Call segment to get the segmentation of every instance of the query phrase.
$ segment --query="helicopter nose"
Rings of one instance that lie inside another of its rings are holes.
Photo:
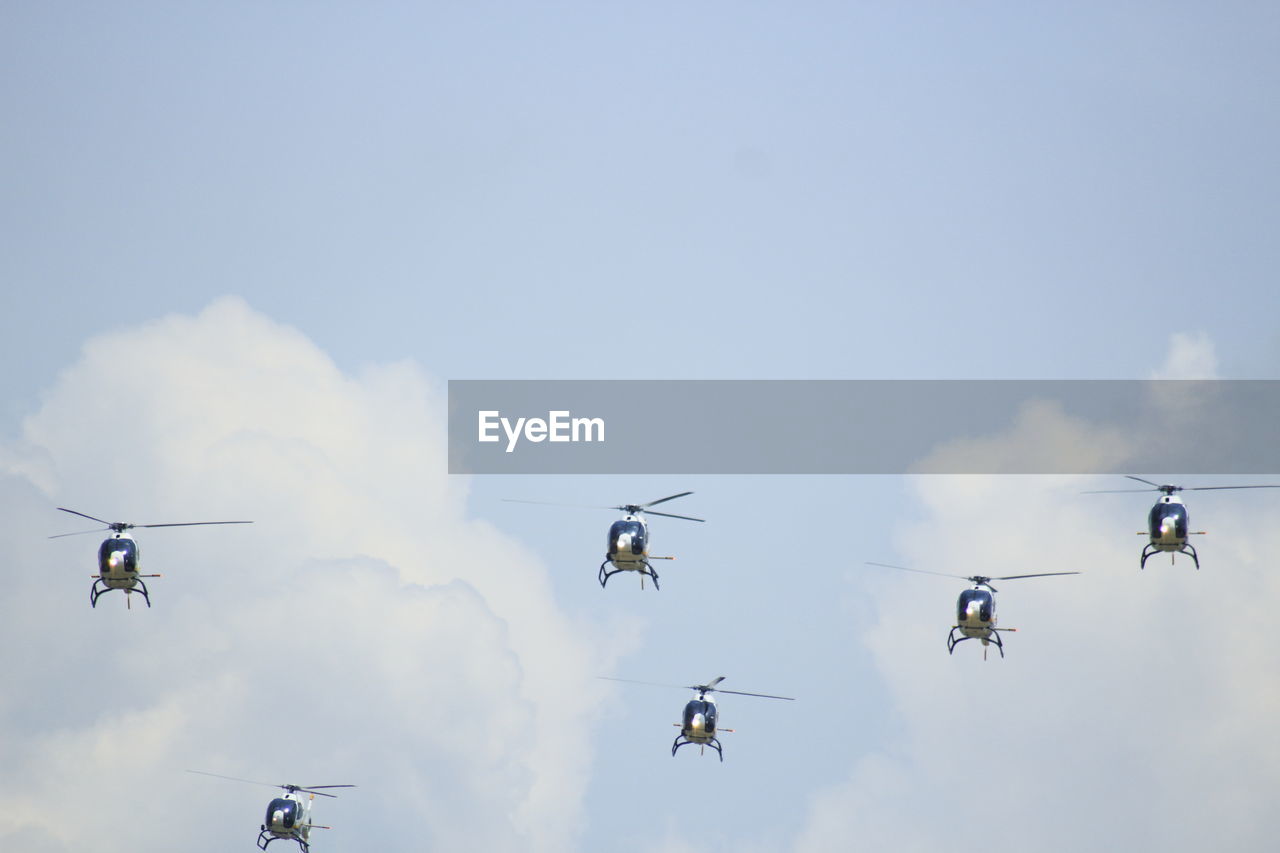
[[[693,715],[691,726],[695,733],[700,734],[705,731],[705,716],[700,713]]]

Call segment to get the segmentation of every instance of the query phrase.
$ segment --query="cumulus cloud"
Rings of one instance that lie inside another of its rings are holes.
[[[1019,408],[1013,424],[997,435],[956,439],[943,444],[913,467],[917,471],[942,474],[981,471],[1023,472],[1104,470],[1120,463],[1133,453],[1133,439],[1120,427],[1094,424],[1084,419],[1068,416],[1059,402],[1047,400],[1030,400]]]
[[[1206,332],[1179,332],[1171,334],[1168,350],[1163,364],[1152,372],[1151,379],[1180,380],[1219,379],[1216,350],[1213,342]]]
[[[271,791],[181,773],[185,767],[278,783],[361,785],[338,800],[321,800],[315,812],[347,849],[573,849],[591,755],[587,737],[590,677],[608,666],[592,649],[613,647],[606,636],[592,642],[556,608],[543,566],[498,532],[465,516],[466,481],[446,474],[442,389],[411,364],[379,365],[348,376],[303,334],[258,315],[239,299],[223,299],[194,316],[173,316],[92,339],[0,455],[0,498],[17,529],[49,535],[91,525],[50,512],[58,504],[112,520],[157,523],[247,518],[255,525],[137,531],[145,570],[166,575],[150,583],[155,608],[127,611],[121,593],[108,593],[91,612],[86,598],[98,538],[15,539],[10,556],[22,569],[0,607],[14,654],[0,702],[0,723],[24,737],[4,739],[0,849],[115,851],[157,848],[180,839],[185,850],[222,850],[253,837]]]
[[[899,733],[857,762],[845,781],[813,797],[805,827],[790,848],[797,853],[870,847],[925,851],[972,845],[1001,849],[1263,849],[1270,844],[1269,804],[1280,777],[1280,746],[1270,734],[1280,701],[1274,678],[1280,659],[1269,622],[1280,602],[1280,579],[1272,570],[1265,521],[1280,515],[1280,499],[1267,492],[1205,492],[1189,500],[1194,528],[1210,530],[1199,544],[1203,569],[1197,573],[1188,559],[1154,558],[1139,572],[1140,531],[1154,495],[1079,495],[1083,489],[1108,487],[1095,477],[921,477],[914,481],[923,516],[900,529],[897,562],[932,571],[993,576],[1080,569],[1082,576],[997,582],[1000,625],[1019,629],[1005,638],[1008,658],[984,661],[976,641],[963,642],[949,658],[943,643],[963,581],[881,571],[872,577],[878,618],[863,633],[893,706]]]

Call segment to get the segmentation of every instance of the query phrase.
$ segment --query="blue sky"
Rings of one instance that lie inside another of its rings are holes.
[[[1273,670],[1263,616],[1279,599],[1261,541],[1276,500],[1219,493],[1191,504],[1195,524],[1211,528],[1200,573],[1136,571],[1145,496],[1078,499],[1084,478],[556,477],[450,479],[442,470],[443,384],[449,378],[617,378],[761,378],[1143,378],[1158,373],[1272,379],[1280,359],[1274,295],[1279,11],[1268,4],[912,4],[594,4],[232,3],[210,6],[11,4],[1,25],[0,258],[8,314],[0,489],[20,565],[0,625],[21,659],[0,713],[0,838],[33,851],[150,849],[180,831],[194,851],[251,843],[261,792],[181,774],[184,766],[269,781],[358,782],[361,788],[315,812],[339,827],[315,848],[396,851],[484,841],[492,849],[825,851],[870,838],[897,849],[937,849],[975,803],[1013,796],[1019,812],[991,831],[1007,847],[1065,850],[1061,813],[1091,814],[1086,840],[1185,849],[1223,839],[1198,806],[1196,777],[1235,797],[1231,839],[1246,849],[1267,836],[1248,792],[1274,790],[1280,766],[1260,723],[1280,699],[1256,677]],[[252,516],[253,531],[153,532],[140,542],[162,571],[149,613],[84,602],[94,537],[57,541],[59,505],[144,523]],[[1086,577],[1002,591],[1001,610],[1017,627],[1006,662],[940,654],[955,592],[944,580],[867,574],[864,559],[953,572],[1089,569]],[[610,513],[502,504],[503,497],[614,505],[689,490],[683,509],[709,523],[655,522],[655,548],[677,554],[659,594],[593,580]],[[687,684],[726,674],[726,687],[799,696],[796,704],[725,700],[726,764],[667,754],[684,694],[596,683],[596,674]],[[1185,616],[1210,598],[1232,608],[1227,627],[1188,633]],[[994,782],[959,798],[954,768],[974,757]],[[57,825],[40,809],[56,798],[96,833]],[[203,818],[193,829],[174,816],[197,802]]]

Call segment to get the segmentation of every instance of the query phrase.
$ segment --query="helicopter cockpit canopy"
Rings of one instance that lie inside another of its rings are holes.
[[[620,537],[630,534],[630,551],[634,554],[644,553],[645,545],[645,528],[638,520],[616,520],[611,526],[609,532],[609,550],[612,554],[617,547]]]
[[[977,603],[979,618],[985,622],[992,620],[994,605],[994,599],[991,593],[984,589],[969,589],[962,592],[959,597],[957,607],[959,620],[963,621],[969,617],[969,611],[972,603]]]
[[[104,570],[122,570],[132,572],[137,570],[138,558],[138,549],[135,541],[127,538],[111,538],[102,543],[99,550],[99,565]]]
[[[684,710],[683,721],[685,729],[691,727],[695,716],[699,714],[703,715],[704,721],[704,728],[708,730],[714,730],[716,722],[717,707],[714,703],[695,699],[688,702]]]
[[[1154,505],[1149,514],[1149,527],[1153,535],[1158,534],[1162,526],[1162,519],[1170,518],[1174,521],[1175,534],[1180,537],[1187,536],[1188,516],[1186,506],[1180,503],[1171,502],[1167,503],[1163,501]]]
[[[267,809],[265,824],[268,828],[288,830],[294,827],[300,816],[299,802],[285,798],[276,798],[271,801]]]

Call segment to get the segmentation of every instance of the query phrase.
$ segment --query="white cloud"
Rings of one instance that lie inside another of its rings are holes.
[[[1193,333],[1183,332],[1171,333],[1169,347],[1163,365],[1152,373],[1151,379],[1184,380],[1219,379],[1216,350],[1213,342],[1207,333],[1202,331]]]
[[[899,554],[880,558],[928,571],[991,576],[1082,570],[1083,576],[997,581],[1000,625],[1020,629],[1005,636],[1008,657],[984,662],[977,642],[962,643],[950,657],[943,644],[963,582],[870,568],[880,618],[863,633],[890,696],[901,735],[858,760],[845,781],[818,794],[791,850],[801,853],[867,846],[905,850],[933,850],[962,845],[1049,851],[1087,849],[1262,849],[1270,844],[1269,799],[1280,780],[1280,746],[1269,734],[1280,707],[1280,692],[1271,676],[1280,665],[1270,623],[1280,603],[1280,577],[1270,570],[1271,543],[1259,521],[1280,515],[1280,499],[1268,492],[1205,492],[1188,499],[1193,529],[1211,529],[1198,543],[1203,571],[1181,556],[1172,566],[1163,554],[1138,568],[1147,511],[1157,494],[1080,495],[1084,489],[1113,487],[1077,476],[932,476],[914,480],[924,517],[900,529]],[[943,447],[924,469],[962,468],[978,457],[986,470],[1033,470],[1035,460],[1069,457],[1083,469],[1113,466],[1128,455],[1132,439],[1068,417],[1053,405],[1028,405],[1004,434]],[[1212,343],[1205,335],[1174,335],[1169,357],[1155,378],[1208,378],[1217,374]],[[1149,402],[1163,416],[1193,417],[1213,389],[1203,385],[1156,388]]]
[[[1200,545],[1203,570],[1197,573],[1189,560],[1153,559],[1139,572],[1140,530],[1151,502],[1144,495],[1078,495],[1098,482],[1072,477],[928,477],[917,480],[924,518],[901,529],[900,554],[889,556],[911,567],[950,573],[997,575],[1083,570],[1082,576],[997,582],[1000,624],[1020,630],[1005,637],[1008,658],[984,661],[977,642],[964,642],[948,657],[943,643],[963,581],[873,570],[879,619],[864,632],[894,707],[900,735],[861,759],[846,781],[814,797],[807,826],[792,848],[796,853],[868,846],[923,851],[972,844],[1001,849],[1263,849],[1270,844],[1269,802],[1280,775],[1280,747],[1270,735],[1280,698],[1271,675],[1280,664],[1269,621],[1280,603],[1280,584],[1267,559],[1270,546],[1257,520],[1276,516],[1280,503],[1270,494],[1211,493],[1190,503],[1194,527],[1211,529]]]
[[[499,532],[465,518],[465,480],[447,476],[440,390],[410,364],[384,365],[346,376],[307,338],[254,312],[239,300],[224,298],[194,317],[174,316],[95,338],[50,391],[0,458],[5,515],[42,535],[93,526],[51,512],[59,504],[113,520],[153,523],[249,518],[254,526],[137,531],[145,569],[166,575],[150,583],[154,608],[126,611],[120,593],[108,593],[91,612],[87,597],[96,537],[15,542],[14,563],[26,566],[0,608],[17,654],[0,707],[0,725],[24,735],[4,741],[0,848],[103,851],[156,849],[178,838],[189,851],[221,849],[251,839],[271,791],[183,774],[187,767],[272,782],[357,783],[361,788],[317,805],[316,816],[347,849],[411,846],[562,851],[574,847],[590,763],[591,676],[609,667],[594,649],[617,647],[612,637],[588,638],[555,607],[543,568]]]
[[[989,437],[962,438],[946,442],[914,466],[914,470],[942,474],[978,471],[1002,471],[1013,473],[1033,471],[1098,470],[1116,465],[1132,453],[1132,439],[1118,428],[1094,425],[1083,419],[1067,416],[1059,402],[1046,400],[1031,400],[1020,407],[1012,425],[1002,433]]]

